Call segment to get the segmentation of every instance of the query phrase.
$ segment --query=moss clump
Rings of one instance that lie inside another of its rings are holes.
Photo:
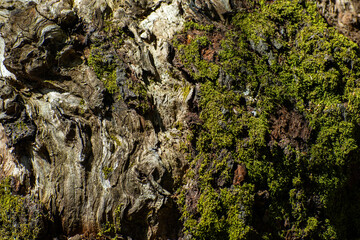
[[[138,113],[143,114],[145,114],[151,111],[151,102],[149,97],[148,96],[146,86],[144,86],[141,82],[132,80],[129,80],[127,85],[130,90],[134,93],[136,97],[133,97],[126,100],[127,104],[131,107],[135,109]]]
[[[177,130],[182,131],[184,128],[183,123],[179,121],[177,122],[176,123],[175,121],[174,126]]]
[[[28,130],[28,126],[22,121],[17,121],[15,125],[17,130],[20,132]]]
[[[35,204],[28,201],[30,200],[23,197],[13,194],[11,189],[10,179],[5,179],[0,182],[0,238],[5,240],[20,239],[37,239],[44,230],[43,228],[44,226],[42,221],[44,216],[39,209],[34,206],[30,206],[29,204]]]
[[[110,135],[110,138],[117,144],[115,145],[121,146],[122,144],[120,140],[114,135]]]
[[[96,47],[92,46],[91,51],[88,61],[89,65],[92,67],[96,74],[98,78],[102,80],[104,83],[105,87],[108,91],[110,94],[116,93],[119,91],[116,83],[116,70],[117,64],[116,66],[115,60],[107,59],[105,58],[106,52],[100,47]]]
[[[211,61],[206,60],[202,58],[202,51],[209,48],[211,44],[207,36],[198,36],[191,40],[190,43],[184,43],[174,42],[175,46],[178,50],[178,54],[180,59],[184,65],[189,71],[191,77],[198,81],[202,81],[206,79],[215,80],[219,73],[219,66]],[[199,28],[204,29],[204,34],[207,33],[208,28],[213,29],[213,25],[212,27],[203,26],[190,22],[190,26]],[[188,37],[192,38],[190,35]]]
[[[211,24],[209,25],[202,25],[197,23],[193,21],[188,21],[190,22],[186,22],[185,25],[184,29],[185,31],[192,30],[197,30],[209,32],[213,31],[215,27],[213,27],[215,26]]]
[[[191,161],[186,188],[180,190],[179,204],[182,208],[185,231],[195,239],[351,239],[360,237],[360,224],[360,205],[352,200],[358,196],[360,182],[353,177],[360,164],[359,100],[359,49],[357,45],[327,25],[317,12],[315,4],[309,1],[280,0],[271,3],[257,2],[253,10],[239,13],[233,18],[232,27],[223,41],[218,63],[206,62],[198,51],[210,44],[206,37],[200,36],[187,45],[178,45],[180,59],[187,69],[198,69],[190,76],[201,82],[200,117],[204,124],[193,132],[196,142],[193,147],[196,153]],[[284,126],[280,136],[276,138],[274,121],[281,119],[278,115],[278,109],[287,109],[293,116],[298,115],[304,119],[305,124],[296,128],[309,128],[309,138],[291,135],[290,126]],[[247,177],[239,184],[234,182],[236,165],[246,165]],[[224,71],[229,84],[224,84],[224,77],[205,71],[210,68]],[[205,70],[200,70],[204,61]],[[193,191],[200,194],[194,197]]]
[[[184,87],[182,89],[182,95],[184,100],[186,100],[186,99],[188,96],[191,90],[191,85],[187,84],[184,84]]]
[[[96,40],[92,44],[90,48],[90,53],[87,59],[88,64],[94,71],[99,79],[103,81],[106,91],[113,95],[115,101],[124,101],[130,108],[134,108],[138,113],[143,114],[149,113],[152,109],[151,99],[148,95],[146,85],[138,78],[146,78],[145,82],[151,80],[149,76],[145,77],[145,76],[138,77],[129,67],[127,63],[129,59],[124,59],[125,55],[121,54],[127,49],[120,49],[123,47],[125,39],[134,38],[131,32],[121,28],[115,23],[108,20],[104,20],[104,26],[103,30]]]
[[[104,82],[105,87],[109,93],[118,95],[118,99],[123,100],[132,108],[136,109],[140,114],[145,114],[151,110],[151,105],[148,96],[146,88],[141,82],[135,79],[129,78],[125,80],[125,83],[121,83],[122,85],[121,87],[131,91],[134,96],[125,96],[124,100],[122,96],[123,92],[120,91],[120,88],[117,83],[117,69],[120,65],[116,62],[120,60],[114,55],[111,59],[109,56],[109,52],[101,46],[95,47],[94,45],[91,49],[91,53],[88,59],[88,64],[92,67],[98,78]]]
[[[110,35],[109,40],[112,46],[116,49],[120,48],[123,44],[126,37],[126,35],[124,31],[119,27],[116,26],[109,21],[105,20],[107,21],[104,21],[105,25],[103,30],[109,37]]]
[[[120,204],[116,209],[114,213],[114,219],[105,223],[100,230],[97,235],[100,239],[109,239],[114,240],[123,239],[123,237],[121,233],[121,222],[120,224],[121,216],[120,218],[121,213],[121,209],[123,206],[123,204]]]
[[[104,175],[104,178],[107,179],[108,179],[110,175],[113,171],[113,168],[111,167],[104,167],[103,166],[102,171]]]
[[[93,68],[98,78],[104,82],[105,87],[110,94],[118,93],[119,91],[116,81],[117,76],[116,73],[116,69],[119,65],[118,62],[119,60],[115,50],[119,49],[122,46],[126,37],[127,37],[124,31],[119,27],[118,27],[110,21],[104,20],[105,25],[103,29],[103,33],[104,35],[101,40],[96,40],[92,45],[90,50],[90,54],[87,60],[89,65]]]

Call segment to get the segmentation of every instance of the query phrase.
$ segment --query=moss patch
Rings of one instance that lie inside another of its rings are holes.
[[[10,179],[5,179],[0,182],[0,238],[5,240],[8,239],[38,239],[39,235],[44,232],[44,224],[43,220],[44,216],[41,211],[36,205],[36,204],[23,197],[16,195],[12,193],[12,189],[10,183]]]
[[[360,181],[354,179],[354,169],[359,169],[359,100],[359,49],[357,45],[327,25],[317,12],[315,4],[306,0],[301,2],[281,0],[270,3],[259,0],[251,10],[238,13],[233,19],[230,29],[224,38],[218,61],[207,61],[201,53],[201,49],[212,47],[206,33],[193,39],[187,44],[177,45],[179,59],[191,74],[192,80],[201,82],[200,117],[204,124],[194,130],[195,144],[187,180],[187,187],[180,189],[179,205],[182,207],[184,230],[195,239],[343,239],[360,237],[360,232],[356,230],[360,227],[359,206],[352,199],[358,195]],[[284,124],[279,137],[274,137],[275,125],[282,119],[279,109],[285,109],[291,116],[299,116],[298,128]],[[247,172],[246,177],[240,184],[233,180],[238,165],[245,165]],[[288,129],[299,129],[303,127],[309,129],[309,137],[300,138]]]
[[[88,61],[89,65],[92,67],[96,74],[99,79],[101,79],[104,83],[105,87],[108,91],[110,93],[116,93],[119,91],[116,82],[116,68],[117,66],[115,62],[110,60],[105,58],[106,52],[100,47],[96,47],[92,46],[91,51]]]
[[[111,167],[104,167],[103,166],[102,171],[104,175],[104,178],[107,179],[108,179],[110,175],[113,171],[113,168]]]
[[[127,37],[123,31],[117,28],[109,22],[106,22],[102,39],[93,43],[90,49],[90,53],[87,61],[89,65],[94,71],[99,79],[102,80],[107,91],[114,96],[114,100],[123,100],[130,108],[134,108],[139,114],[145,114],[151,110],[151,102],[148,96],[146,86],[136,77],[134,72],[132,72],[125,62],[127,61],[120,53],[119,48],[123,47],[124,39]]]

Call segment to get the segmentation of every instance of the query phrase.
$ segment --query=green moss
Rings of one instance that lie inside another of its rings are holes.
[[[128,37],[125,32],[114,23],[110,21],[106,20],[104,25],[102,38],[93,43],[90,48],[90,53],[87,61],[89,65],[94,71],[99,79],[104,83],[105,88],[109,93],[114,95],[114,100],[125,101],[128,106],[135,109],[139,114],[145,114],[151,111],[151,98],[148,97],[146,86],[139,80],[133,77],[126,76],[126,79],[123,79],[122,86],[117,86],[117,70],[124,67],[125,64],[123,59],[118,54],[118,48],[122,47],[124,40]],[[120,92],[120,88],[127,88],[137,96],[124,96],[124,91]],[[149,77],[148,81],[152,81],[151,77]]]
[[[118,87],[116,83],[116,69],[118,66],[118,60],[116,54],[116,50],[120,48],[123,44],[125,39],[128,37],[122,29],[112,22],[108,20],[105,20],[103,30],[106,37],[96,41],[91,45],[89,58],[87,59],[89,66],[91,66],[95,72],[98,78],[104,82],[105,87],[109,93],[114,94],[119,93]],[[109,54],[116,57],[113,59],[108,59]]]
[[[358,129],[360,112],[359,89],[359,47],[327,24],[317,12],[315,4],[309,1],[303,2],[281,0],[270,3],[261,0],[252,11],[239,12],[233,19],[232,25],[222,43],[219,64],[202,59],[201,51],[211,44],[206,36],[199,36],[188,44],[176,45],[181,60],[193,79],[201,82],[200,115],[203,125],[194,130],[195,145],[187,178],[189,182],[196,178],[199,195],[195,206],[186,206],[186,199],[191,192],[183,187],[179,199],[185,231],[196,239],[344,239],[360,237],[360,231],[352,231],[360,227],[360,204],[351,200],[358,195],[360,181],[348,187],[353,174],[350,166],[360,166],[359,151],[360,134]],[[306,127],[311,132],[310,139],[292,138],[285,125],[279,139],[272,139],[273,121],[279,109],[285,109],[306,119],[306,126],[298,126],[298,130]],[[235,166],[244,164],[248,172],[244,183],[233,185]],[[222,79],[218,79],[221,68],[232,82],[230,86],[224,83]],[[288,139],[304,145],[285,144]],[[196,27],[187,27],[188,31]]]
[[[92,67],[96,74],[98,78],[104,82],[105,87],[108,91],[110,94],[118,93],[119,90],[116,83],[116,64],[113,62],[108,62],[105,57],[105,51],[99,47],[93,47],[92,46],[90,55],[88,59],[88,64]]]
[[[185,27],[184,30],[186,31],[191,30],[195,30],[193,29],[202,31],[211,32],[213,29],[214,31],[214,25],[210,24],[211,25],[203,25],[196,23],[193,21],[189,21],[185,23]]]
[[[136,110],[137,110],[137,112],[141,114],[145,114],[149,112],[151,109],[151,105],[150,100],[148,96],[147,90],[145,85],[138,81],[133,81],[129,80],[128,82],[128,86],[131,91],[135,93],[136,97],[137,98],[132,98],[127,101],[128,105]]]
[[[105,20],[104,22],[104,26],[103,31],[108,35],[109,39],[108,39],[112,46],[116,49],[120,48],[123,44],[124,43],[124,39],[127,37],[124,31],[119,27],[115,24],[108,20]]]
[[[15,127],[16,125],[16,128],[20,131],[24,131],[28,130],[28,126],[22,121],[17,121]]]
[[[119,240],[124,238],[120,235],[121,229],[114,223],[110,222],[106,222],[102,227],[100,231],[98,232],[97,236],[101,239]]]
[[[121,219],[120,215],[122,206],[123,208],[123,203],[121,203],[116,209],[114,213],[113,219],[104,223],[101,228],[97,235],[100,239],[105,239],[118,240],[123,239],[123,236],[121,234]]]
[[[175,121],[174,126],[177,130],[182,131],[184,128],[183,123],[179,121],[177,122],[176,123]]]
[[[219,71],[219,66],[213,63],[206,60],[202,59],[201,54],[201,50],[209,46],[210,42],[206,36],[199,36],[192,40],[190,44],[186,45],[187,44],[178,44],[177,47],[179,51],[179,56],[181,61],[182,61],[186,68],[193,70],[189,71],[190,75],[196,80],[200,80],[209,79],[214,80],[217,78]]]
[[[115,136],[114,135],[110,135],[110,138],[117,144],[115,145],[121,146],[122,144],[120,140]]]
[[[183,142],[180,142],[179,145],[179,151],[183,153],[186,153],[188,151],[188,147],[187,143]]]
[[[43,217],[40,212],[35,211],[29,214],[29,209],[27,209],[26,202],[25,198],[19,196],[12,193],[10,183],[10,179],[5,179],[0,182],[0,238],[5,240],[20,239],[37,239],[39,235],[43,230],[38,220]]]
[[[183,98],[185,100],[189,94],[191,90],[191,85],[187,84],[184,84],[186,85],[182,88]]]
[[[107,179],[108,179],[110,175],[113,171],[113,168],[111,167],[104,167],[103,166],[102,171],[104,175],[104,178]]]

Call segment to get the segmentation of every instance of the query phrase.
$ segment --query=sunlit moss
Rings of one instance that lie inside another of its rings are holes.
[[[359,90],[359,49],[357,45],[330,27],[317,12],[315,4],[309,1],[297,1],[282,0],[272,2],[258,1],[252,11],[239,12],[233,19],[231,29],[223,39],[218,64],[203,59],[199,51],[211,44],[207,37],[199,36],[186,45],[177,45],[180,59],[194,80],[201,82],[200,115],[203,125],[193,131],[196,143],[193,147],[196,151],[190,164],[188,180],[193,183],[196,178],[199,195],[195,206],[186,206],[187,188],[182,189],[179,199],[186,233],[197,239],[346,239],[350,236],[360,236],[360,232],[351,230],[359,228],[359,205],[352,200],[360,188],[356,185],[348,186],[352,171],[350,166],[358,166],[360,153],[358,148],[360,136],[358,128],[360,111]],[[285,108],[305,119],[308,128],[311,133],[309,140],[294,139],[294,141],[305,141],[301,147],[274,141],[270,143],[272,127],[271,117],[276,117],[280,108]],[[233,185],[234,169],[239,164],[245,164],[247,171],[246,181],[239,185]],[[221,68],[230,81],[230,88],[219,75]],[[212,74],[208,69],[217,69]]]
[[[92,46],[90,55],[88,59],[88,62],[95,72],[98,78],[104,82],[105,87],[109,92],[110,93],[117,93],[119,90],[116,83],[116,66],[115,62],[108,62],[106,59],[104,50],[103,50],[99,47],[93,47]]]
[[[0,182],[0,238],[5,240],[22,239],[37,239],[44,230],[42,224],[41,226],[43,216],[40,210],[35,209],[28,209],[29,205],[26,205],[26,198],[13,194],[11,188],[10,179],[5,179]]]
[[[190,74],[195,80],[203,81],[204,79],[208,79],[215,80],[219,73],[219,66],[213,63],[203,59],[201,55],[201,50],[209,46],[210,42],[206,36],[199,36],[192,40],[190,44],[177,44],[177,48],[179,51],[179,56],[184,65],[189,69],[191,69]]]

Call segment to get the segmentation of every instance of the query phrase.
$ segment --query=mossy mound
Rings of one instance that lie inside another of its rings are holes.
[[[43,237],[46,232],[45,224],[46,217],[43,212],[43,211],[38,203],[30,197],[23,197],[19,195],[15,195],[12,190],[11,184],[11,179],[5,179],[0,182],[0,238],[6,240],[14,239],[19,240],[38,239],[41,237]]]
[[[255,3],[252,9],[238,13],[232,20],[231,27],[223,39],[217,62],[204,59],[201,51],[213,43],[201,35],[188,43],[177,44],[179,58],[185,68],[194,68],[193,80],[201,82],[200,117],[204,124],[194,130],[192,158],[185,186],[180,189],[179,205],[182,209],[185,233],[195,239],[352,239],[360,236],[360,207],[358,201],[360,179],[356,175],[360,166],[359,139],[360,110],[359,91],[359,47],[327,24],[317,12],[316,5],[309,1],[296,1],[281,0],[268,3],[262,1]],[[204,28],[203,35],[207,36],[209,31]]]

